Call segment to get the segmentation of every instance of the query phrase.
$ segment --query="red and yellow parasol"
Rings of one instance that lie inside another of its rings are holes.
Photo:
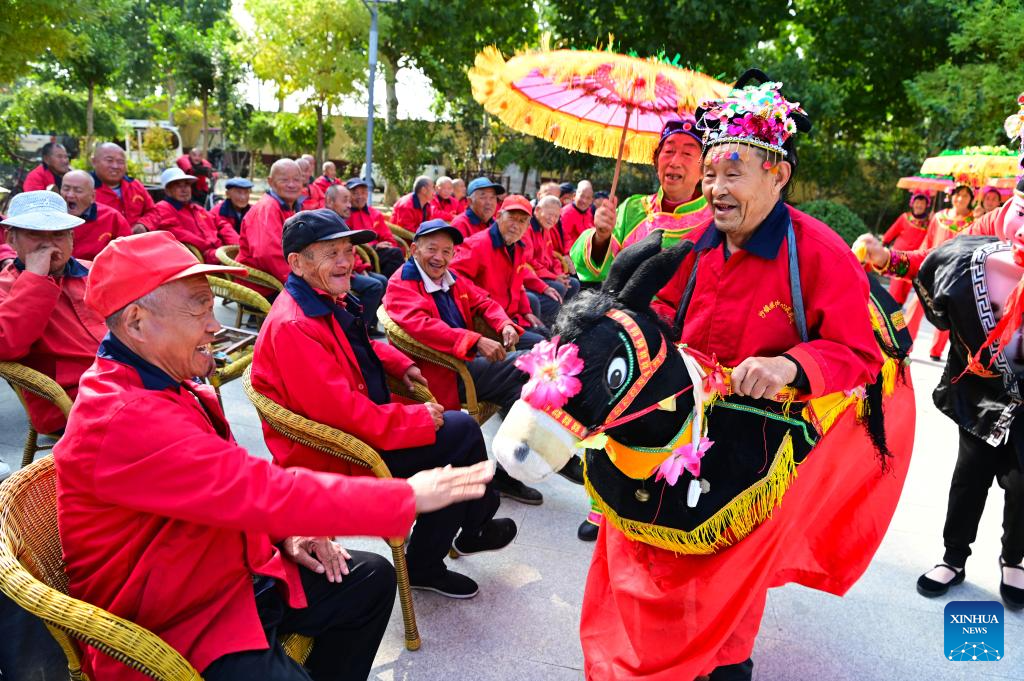
[[[611,190],[614,194],[622,160],[639,163],[650,163],[664,124],[685,114],[692,114],[703,100],[725,97],[731,87],[704,74],[677,67],[654,58],[644,59],[608,52],[564,50],[522,52],[506,61],[497,48],[489,47],[477,55],[474,66],[468,73],[475,99],[489,112],[517,131],[545,139],[567,149],[618,159]]]

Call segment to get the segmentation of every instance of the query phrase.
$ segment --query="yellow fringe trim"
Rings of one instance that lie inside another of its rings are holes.
[[[703,100],[724,97],[732,87],[703,74],[670,66],[656,60],[646,60],[608,52],[564,50],[541,52],[521,52],[506,61],[496,47],[490,46],[477,54],[474,66],[468,72],[474,98],[489,112],[517,131],[541,138],[571,150],[616,159],[622,132],[622,127],[610,126],[551,109],[534,101],[512,85],[536,69],[555,83],[590,75],[603,66],[612,65],[609,77],[613,83],[638,84],[630,93],[619,93],[641,104],[656,100],[655,86],[659,75],[673,84],[680,95],[678,105],[679,112],[693,112]],[[643,132],[632,130],[626,133],[623,160],[650,165],[661,131]]]
[[[781,501],[796,475],[796,468],[791,433],[787,432],[782,441],[767,476],[745,490],[714,515],[691,532],[620,517],[600,496],[591,484],[589,476],[585,475],[585,487],[591,498],[604,515],[606,520],[631,539],[680,554],[695,555],[709,555],[738,542],[771,516],[774,509]]]

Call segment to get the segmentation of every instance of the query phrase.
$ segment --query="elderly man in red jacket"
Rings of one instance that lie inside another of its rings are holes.
[[[451,178],[446,176],[442,176],[437,179],[435,183],[435,194],[431,202],[433,218],[438,218],[450,223],[464,208],[460,210],[458,201],[454,195],[454,184]]]
[[[113,239],[131,235],[132,231],[127,221],[119,212],[108,206],[95,202],[95,186],[91,174],[81,170],[73,170],[64,175],[60,192],[67,204],[68,214],[84,219],[85,223],[75,229],[73,256],[79,259],[91,260]]]
[[[91,368],[84,375],[66,433],[53,452],[58,481],[57,511],[70,594],[148,628],[183,655],[209,681],[272,679],[287,681],[366,678],[393,608],[396,580],[390,562],[375,554],[345,551],[330,539],[336,535],[403,535],[417,514],[483,495],[490,472],[486,467],[428,472],[407,480],[346,477],[302,469],[284,470],[238,447],[212,389],[191,378],[210,374],[215,363],[207,348],[219,326],[213,314],[214,300],[205,275],[216,272],[243,273],[237,269],[200,264],[168,233],[158,232],[118,239],[96,259],[90,278],[86,301],[109,328]],[[142,675],[89,646],[82,659],[89,677],[111,680],[141,679]],[[285,656],[277,636],[294,631],[315,637],[305,671]]]
[[[312,175],[313,169],[313,161],[304,155],[295,161],[299,166],[303,184],[301,203],[301,210],[313,210],[324,207],[324,200],[325,196],[324,191],[320,186],[316,184]]]
[[[249,211],[242,221],[240,239],[239,262],[271,274],[283,282],[287,279],[290,270],[281,250],[282,231],[285,220],[300,210],[299,201],[303,191],[302,173],[297,163],[289,159],[280,159],[271,166],[268,178],[269,190]]]
[[[563,206],[561,213],[561,223],[565,241],[569,249],[584,231],[594,226],[594,214],[591,209],[594,197],[594,191],[590,182],[582,179],[577,186],[571,202]]]
[[[235,177],[228,180],[225,185],[225,199],[216,204],[211,211],[219,225],[230,227],[240,234],[242,221],[250,209],[250,197],[253,184],[250,180],[240,177]]]
[[[92,362],[105,331],[102,320],[84,303],[88,266],[73,257],[74,229],[84,222],[81,218],[68,214],[63,198],[52,192],[39,190],[16,195],[11,201],[9,217],[1,223],[7,227],[7,242],[16,252],[16,259],[0,272],[0,360],[20,362],[54,379],[74,399],[77,391],[79,379]],[[65,427],[65,418],[59,409],[49,401],[28,393],[26,397],[30,421],[37,432],[48,434],[60,432]]]
[[[380,272],[386,280],[395,271],[402,266],[405,256],[387,225],[382,214],[367,205],[368,193],[368,185],[360,178],[354,178],[343,184],[338,184],[328,189],[325,199],[325,207],[332,208],[354,229],[364,229],[374,232],[374,239],[366,243],[376,252],[380,267]],[[357,267],[357,271],[365,273],[366,269]],[[360,203],[359,207],[356,206],[357,195]]]
[[[531,333],[545,337],[549,335],[543,319],[553,319],[562,301],[557,291],[539,278],[527,261],[528,253],[523,239],[530,227],[532,205],[521,195],[511,195],[504,200],[497,222],[484,231],[478,232],[466,240],[452,261],[452,268],[489,293],[502,307],[511,318]],[[527,292],[542,293],[540,306],[533,303]],[[548,300],[554,309],[548,309]]]
[[[181,242],[197,249],[206,263],[215,264],[219,262],[215,252],[222,246],[239,244],[239,235],[230,227],[218,222],[212,213],[192,201],[192,191],[198,178],[185,174],[179,167],[171,167],[162,172],[160,179],[166,197],[155,205],[155,210],[143,217],[140,222],[150,231],[167,230]]]
[[[330,161],[325,161],[322,165],[322,175],[311,183],[321,192],[325,194],[329,187],[340,183],[337,173],[336,167],[334,163]]]
[[[428,467],[481,463],[487,456],[480,428],[472,418],[460,411],[446,411],[439,403],[405,404],[393,400],[386,380],[389,375],[410,385],[425,382],[418,368],[396,348],[369,339],[358,300],[349,294],[355,244],[374,238],[372,232],[351,230],[335,212],[324,209],[300,212],[285,223],[282,246],[291,272],[259,334],[252,366],[253,385],[265,395],[303,416],[348,432],[378,450],[393,475],[406,478]],[[473,579],[448,570],[443,561],[451,549],[462,555],[497,550],[509,544],[516,535],[516,523],[510,519],[493,519],[500,500],[492,490],[485,498],[419,517],[406,552],[412,588],[429,590],[454,598],[470,598],[479,591]],[[352,467],[339,459],[286,439],[265,425],[264,435],[277,464],[352,474]]]
[[[141,182],[126,175],[127,166],[124,150],[115,143],[100,143],[94,150],[92,157],[93,173],[97,202],[111,207],[120,212],[127,220],[136,234],[146,230],[145,226],[141,224],[141,217],[152,211],[154,207],[153,199]]]
[[[392,211],[391,222],[409,231],[414,233],[420,224],[431,219],[433,215],[433,208],[432,203],[435,193],[434,183],[429,177],[421,176],[415,179],[412,192],[400,198],[395,204]]]
[[[485,231],[496,223],[494,219],[498,204],[498,197],[506,193],[506,188],[499,183],[493,182],[488,177],[478,177],[470,182],[467,191],[467,204],[465,209],[457,215],[451,222],[467,239],[478,232]]]
[[[23,183],[22,189],[24,192],[48,189],[54,187],[59,190],[62,184],[62,179],[69,169],[69,158],[66,150],[63,145],[55,142],[48,142],[41,148],[41,164],[28,173]]]
[[[181,156],[175,161],[177,166],[183,173],[196,177],[191,199],[203,206],[216,181],[217,175],[210,162],[203,157],[203,150],[198,147],[193,147],[188,153]]]

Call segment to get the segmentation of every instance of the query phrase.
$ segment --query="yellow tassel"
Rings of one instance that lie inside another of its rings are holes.
[[[896,380],[899,370],[899,363],[893,358],[887,357],[882,368],[881,373],[883,384],[883,397],[889,397],[894,393],[895,389]]]
[[[631,539],[680,554],[697,555],[712,554],[741,540],[767,519],[781,502],[796,475],[796,470],[791,434],[787,432],[780,445],[767,476],[741,493],[731,502],[691,532],[620,517],[600,496],[592,486],[589,477],[585,478],[586,489],[607,520]]]

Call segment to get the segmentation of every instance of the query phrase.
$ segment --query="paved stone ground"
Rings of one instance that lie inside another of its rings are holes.
[[[949,598],[930,600],[918,596],[913,585],[918,575],[942,557],[941,533],[948,485],[956,454],[957,428],[931,405],[930,394],[940,375],[939,367],[926,359],[913,364],[912,375],[918,390],[917,440],[909,478],[897,512],[882,547],[864,577],[844,599],[795,586],[772,590],[754,655],[756,680],[765,681],[943,680],[1024,679],[1024,615],[1006,614],[1006,658],[999,662],[971,664],[947,662],[943,656],[943,607]],[[473,600],[458,603],[432,594],[415,594],[415,606],[423,643],[417,653],[404,650],[400,612],[397,605],[371,677],[382,681],[480,680],[555,681],[582,679],[583,658],[578,635],[578,620],[591,547],[576,540],[575,531],[588,506],[582,489],[559,478],[538,485],[546,497],[542,507],[529,507],[505,500],[498,514],[514,518],[521,528],[516,542],[502,553],[459,559],[454,566],[480,582],[481,594]],[[998,600],[999,569],[997,565],[1002,507],[1001,490],[994,486],[968,569],[968,583],[953,592],[957,600]],[[236,382],[223,390],[228,414],[237,439],[255,455],[267,456],[257,416]],[[25,423],[19,403],[5,384],[0,387],[0,457],[14,468],[19,466]],[[383,541],[353,538],[346,546],[389,554]],[[495,426],[487,426],[488,440]]]

